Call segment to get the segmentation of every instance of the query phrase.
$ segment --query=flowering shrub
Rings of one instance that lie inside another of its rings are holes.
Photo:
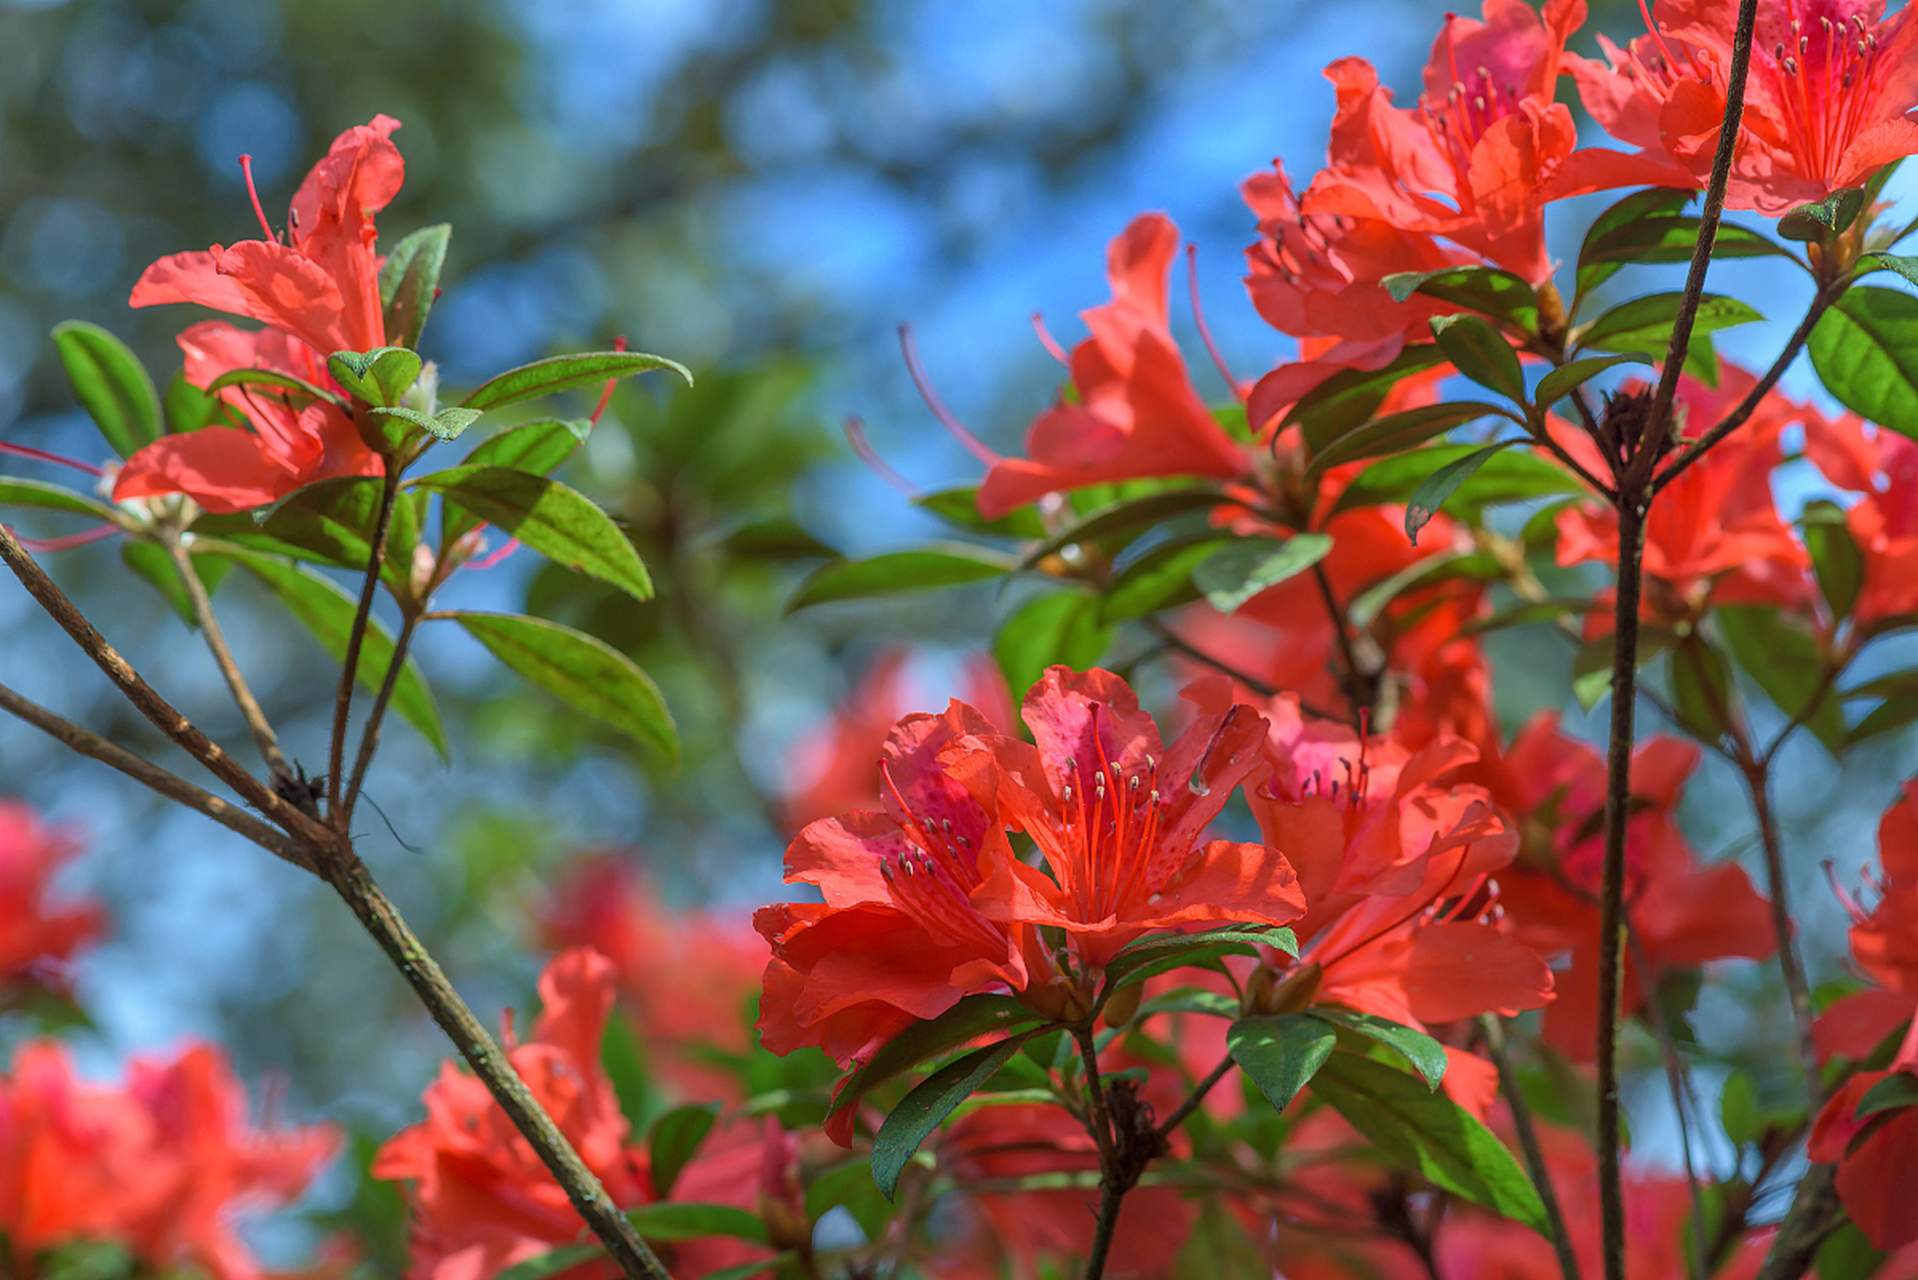
[[[0,686],[6,710],[326,881],[396,965],[460,1052],[423,1091],[425,1118],[385,1138],[367,1175],[400,1188],[414,1276],[1323,1276],[1886,1277],[1918,1275],[1918,781],[1882,819],[1878,872],[1839,896],[1852,917],[1847,977],[1812,985],[1774,804],[1780,749],[1801,736],[1839,761],[1918,718],[1918,676],[1883,639],[1918,624],[1912,498],[1918,467],[1918,269],[1881,195],[1892,165],[1918,148],[1914,23],[1861,2],[1659,0],[1641,33],[1584,58],[1580,0],[1487,0],[1481,17],[1445,15],[1415,102],[1400,106],[1361,57],[1329,66],[1336,109],[1323,167],[1300,187],[1279,166],[1244,181],[1247,292],[1280,341],[1272,364],[1208,404],[1172,328],[1179,229],[1145,212],[1110,242],[1110,301],[1085,312],[1059,394],[1004,457],[945,412],[906,342],[929,407],[985,464],[977,485],[915,498],[959,540],[822,564],[792,591],[790,610],[1011,578],[1017,601],[945,710],[905,706],[897,650],[794,755],[769,818],[789,829],[786,900],[737,917],[675,914],[612,852],[579,861],[545,898],[538,1021],[495,1042],[371,878],[350,827],[392,710],[446,755],[449,737],[410,645],[423,625],[454,622],[514,672],[670,762],[678,731],[653,680],[606,637],[544,617],[437,606],[458,571],[523,548],[643,604],[655,591],[634,530],[552,475],[591,434],[621,377],[679,366],[623,347],[508,369],[453,402],[419,352],[451,233],[427,226],[381,250],[375,223],[405,174],[390,116],[340,135],[274,226],[247,180],[262,238],[161,258],[139,277],[132,305],[195,303],[266,326],[192,322],[167,396],[105,329],[71,323],[54,336],[75,393],[119,458],[102,467],[1,443],[1,451],[98,475],[95,492],[0,476],[0,503],[93,522],[43,539],[0,533],[9,569],[144,716],[241,799],[239,806]],[[80,1084],[58,1044],[31,1043],[0,1082],[0,1225],[12,1274],[258,1273],[233,1212],[298,1196],[336,1145],[329,1129],[252,1129],[216,1049],[132,1064],[123,1090]],[[256,774],[135,673],[33,556],[112,535],[210,647],[265,770]],[[237,565],[340,660],[324,773],[291,762],[221,633],[212,597]],[[101,923],[95,911],[47,905],[44,882],[68,847],[13,805],[0,806],[0,981],[44,984]],[[1504,730],[1484,637],[1524,627],[1564,643],[1566,702],[1610,708],[1603,749],[1567,731],[1564,706]],[[1703,290],[1713,260],[1738,257],[1807,277],[1811,305],[1763,372],[1718,357],[1711,335],[1762,318],[1748,302]],[[1764,875],[1694,849],[1679,821],[1685,790],[1708,754],[1745,790]],[[1775,965],[1781,989],[1751,1015],[1792,1052],[1764,1070],[1716,1054],[1689,1016],[1701,985],[1731,974],[1748,994]],[[1670,1096],[1682,1174],[1629,1151],[1620,1100],[1627,1073]],[[1611,191],[1577,247],[1547,243],[1548,206]],[[1775,478],[1802,455],[1829,496],[1781,509]],[[569,391],[600,395],[588,417],[527,419],[517,406]],[[1632,294],[1638,266],[1684,262],[1683,291]],[[1839,412],[1778,389],[1800,353]],[[494,429],[455,466],[415,470],[480,424]],[[1564,80],[1623,150],[1579,135]],[[1717,1123],[1701,1113],[1702,1067],[1721,1085]]]

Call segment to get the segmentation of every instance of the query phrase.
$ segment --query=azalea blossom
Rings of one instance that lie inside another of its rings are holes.
[[[1907,115],[1918,103],[1918,28],[1904,8],[1887,18],[1883,0],[1764,0],[1758,11],[1740,128],[1727,190],[1727,207],[1775,216],[1846,187],[1858,186],[1889,162],[1918,151],[1918,126]],[[1600,36],[1607,64],[1569,55],[1564,60],[1587,109],[1611,135],[1641,148],[1640,157],[1670,172],[1658,185],[1704,186],[1712,167],[1726,106],[1726,85],[1738,8],[1737,0],[1657,0],[1648,32],[1621,48]]]
[[[228,370],[255,367],[291,375],[329,390],[338,390],[325,373],[325,356],[339,350],[362,351],[385,345],[374,215],[399,192],[404,164],[390,137],[400,122],[383,115],[340,135],[299,187],[289,209],[284,240],[270,227],[255,195],[254,204],[265,238],[165,257],[149,266],[133,288],[131,306],[192,302],[266,323],[268,331],[252,333],[218,321],[195,325],[180,337],[189,383],[203,387]],[[379,475],[383,466],[346,415],[328,401],[315,401],[297,410],[260,387],[223,390],[222,399],[252,423],[253,431],[218,425],[164,437],[134,454],[119,471],[115,500],[184,492],[214,513],[243,511],[270,502],[309,482],[333,476]]]
[[[61,973],[77,951],[98,937],[104,928],[104,915],[96,904],[84,900],[62,905],[50,891],[50,883],[60,868],[80,851],[68,834],[43,823],[30,807],[18,802],[0,800],[0,996],[19,984],[61,985]]]
[[[171,1059],[135,1058],[120,1088],[81,1082],[63,1046],[42,1041],[23,1047],[0,1082],[0,1229],[22,1266],[43,1250],[88,1239],[119,1242],[156,1273],[191,1265],[220,1280],[260,1280],[264,1271],[236,1229],[236,1218],[249,1210],[284,1205],[300,1196],[339,1147],[339,1134],[332,1126],[254,1128],[248,1121],[245,1091],[216,1047],[195,1044]]]
[[[1847,413],[1835,419],[1813,418],[1806,423],[1806,453],[1833,484],[1863,496],[1846,510],[1846,527],[1863,560],[1864,576],[1850,616],[1859,629],[1871,629],[1918,613],[1918,443],[1881,427],[1868,437],[1861,419]]]

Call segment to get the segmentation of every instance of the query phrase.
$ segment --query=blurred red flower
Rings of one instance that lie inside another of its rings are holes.
[[[100,936],[106,922],[99,906],[87,901],[58,906],[50,892],[50,883],[61,866],[77,853],[80,847],[65,834],[43,824],[29,807],[18,802],[0,800],[0,997],[22,984],[63,987],[63,970],[78,949]]]
[[[1863,495],[1846,513],[1846,525],[1864,560],[1864,578],[1850,617],[1864,629],[1918,613],[1918,443],[1880,426],[1872,437],[1865,434],[1863,421],[1846,413],[1833,420],[1813,416],[1806,422],[1806,453],[1834,485]]]

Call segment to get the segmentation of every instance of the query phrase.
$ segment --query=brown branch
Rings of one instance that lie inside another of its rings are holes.
[[[1236,1064],[1229,1052],[1158,1127],[1158,1134],[1165,1139],[1203,1103],[1204,1099]]]
[[[120,692],[157,728],[238,793],[245,800],[296,837],[318,845],[332,838],[330,831],[312,817],[252,775],[148,685],[106,641],[9,532],[0,525],[0,555],[26,589],[43,608],[96,663]]]
[[[1654,973],[1647,953],[1627,913],[1626,930],[1633,961],[1639,970],[1646,990],[1645,1008],[1647,1021],[1658,1044],[1679,1129],[1682,1161],[1692,1207],[1691,1221],[1688,1235],[1691,1248],[1689,1263],[1691,1280],[1704,1280],[1710,1270],[1704,1235],[1705,1206],[1692,1146],[1691,1127],[1698,1110],[1689,1088],[1670,1023],[1654,989]]]
[[[1346,670],[1345,679],[1341,682],[1355,719],[1370,712],[1375,689],[1373,680],[1361,672],[1355,647],[1348,632],[1346,614],[1338,602],[1329,577],[1321,563],[1314,563],[1311,569],[1327,611]]]
[[[316,870],[306,849],[284,833],[239,808],[77,724],[34,703],[7,686],[0,684],[0,709],[41,730],[78,753],[109,765],[167,798],[196,811],[306,871]]]
[[[1796,949],[1788,901],[1789,888],[1777,823],[1768,798],[1769,772],[1765,764],[1753,758],[1747,744],[1740,741],[1736,762],[1747,786],[1763,846],[1772,919],[1780,965],[1792,1013],[1794,1028],[1794,1050],[1804,1077],[1811,1111],[1815,1113],[1823,1103],[1822,1084],[1812,1034],[1813,1011],[1809,986]]]
[[[1836,1198],[1835,1181],[1836,1165],[1813,1164],[1800,1182],[1792,1205],[1781,1225],[1756,1280],[1799,1280],[1812,1266],[1819,1246],[1842,1221]]]
[[[341,774],[344,767],[345,742],[358,665],[385,556],[387,539],[400,484],[399,462],[389,456],[382,485],[382,495],[360,597],[345,652],[341,677],[336,693],[330,743],[327,785],[329,819],[338,831],[346,831],[345,813],[341,809]]]
[[[275,778],[293,779],[294,774],[280,748],[274,731],[228,648],[204,584],[193,567],[191,557],[178,530],[163,527],[157,535],[173,562],[209,650],[257,744],[264,762]]]
[[[1580,1280],[1579,1268],[1531,1112],[1510,1060],[1501,1019],[1495,1012],[1481,1015],[1480,1023],[1517,1131],[1523,1156],[1544,1208],[1551,1231],[1551,1239],[1564,1280]]]
[[[349,823],[366,775],[377,750],[383,718],[389,706],[405,663],[410,642],[419,622],[418,616],[408,613],[394,641],[394,648],[381,685],[364,726],[354,768],[342,802],[341,829]]]

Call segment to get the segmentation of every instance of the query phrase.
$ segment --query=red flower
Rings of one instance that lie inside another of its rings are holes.
[[[49,885],[59,867],[78,852],[78,845],[65,835],[42,824],[30,808],[18,802],[0,801],[0,995],[18,983],[58,984],[61,970],[79,948],[97,938],[104,928],[104,914],[91,901],[57,908],[49,899]]]
[[[1519,0],[1485,0],[1483,22],[1449,14],[1425,72],[1423,93],[1416,109],[1396,109],[1371,64],[1360,58],[1343,58],[1325,71],[1340,91],[1327,168],[1316,177],[1301,202],[1304,212],[1379,221],[1402,231],[1440,235],[1535,283],[1546,283],[1551,272],[1543,232],[1543,206],[1554,199],[1656,179],[1660,167],[1619,152],[1577,149],[1572,113],[1553,99],[1565,42],[1585,19],[1583,0],[1548,0],[1541,14]]]
[[[1918,1015],[1918,779],[1906,782],[1903,797],[1883,814],[1878,833],[1881,873],[1877,886],[1881,898],[1870,913],[1847,897],[1845,902],[1853,917],[1849,943],[1854,962],[1878,986],[1842,997],[1828,1008],[1814,1026],[1814,1038],[1822,1057],[1838,1053],[1859,1060],[1869,1057],[1883,1040]]]
[[[406,1194],[413,1213],[411,1275],[416,1280],[481,1280],[517,1263],[578,1240],[586,1228],[560,1186],[480,1081],[448,1061],[424,1094],[427,1119],[400,1131],[380,1148],[370,1169],[375,1178],[408,1182]],[[631,1129],[599,1064],[600,1042],[615,999],[615,971],[611,960],[578,947],[553,958],[538,983],[543,1007],[531,1041],[510,1048],[511,1064],[617,1205],[628,1209],[652,1198],[642,1151],[627,1146]]]
[[[1598,893],[1602,869],[1605,760],[1597,748],[1560,733],[1556,713],[1540,713],[1519,732],[1502,758],[1485,762],[1481,772],[1499,805],[1518,818],[1527,837],[1521,858],[1502,876],[1503,904],[1519,938],[1543,954],[1571,956],[1557,980],[1558,998],[1545,1014],[1545,1039],[1577,1059],[1587,1061],[1595,1050]],[[1735,862],[1701,868],[1677,827],[1675,812],[1685,781],[1697,764],[1699,749],[1670,737],[1642,739],[1632,759],[1631,788],[1636,809],[1627,832],[1625,897],[1629,923],[1652,973],[1643,972],[1634,949],[1627,952],[1622,1005],[1628,1014],[1642,1006],[1647,988],[1666,972],[1727,958],[1764,959],[1776,950],[1767,903]]]
[[[1864,559],[1864,579],[1851,615],[1861,629],[1918,612],[1918,445],[1900,434],[1881,428],[1868,438],[1859,419],[1849,413],[1835,420],[1806,419],[1806,453],[1834,485],[1864,494],[1846,513],[1847,526]]]
[[[1815,596],[1808,555],[1778,512],[1770,480],[1781,459],[1779,436],[1788,425],[1818,420],[1817,411],[1773,391],[1764,397],[1749,421],[1675,479],[1652,506],[1646,522],[1644,565],[1646,588],[1642,616],[1659,622],[1693,621],[1718,605],[1765,604],[1788,608],[1808,607]],[[1559,565],[1566,566],[1589,561],[1617,565],[1617,517],[1611,507],[1590,503],[1564,508],[1557,517]],[[1737,404],[1757,381],[1749,371],[1722,361],[1719,386],[1711,389],[1687,374],[1680,379],[1676,402],[1686,438],[1700,437]],[[1601,475],[1607,469],[1590,437],[1565,427],[1556,433],[1580,461]],[[1648,390],[1637,382],[1626,384],[1624,393]]]
[[[1858,1073],[1827,1101],[1815,1121],[1807,1149],[1808,1159],[1837,1165],[1836,1191],[1849,1216],[1876,1248],[1888,1251],[1918,1242],[1918,1115],[1918,1106],[1907,1106],[1858,1119],[1855,1112],[1867,1093],[1888,1078],[1903,1073],[1918,1079],[1918,1022],[1889,1070]]]
[[[737,1056],[751,1051],[747,1004],[756,993],[766,957],[764,944],[745,918],[727,919],[703,913],[669,912],[654,889],[623,859],[607,853],[582,860],[564,875],[540,921],[540,938],[547,947],[590,947],[614,963],[622,1005],[629,1011],[642,1043],[657,1051],[649,1065],[686,1100],[732,1099],[741,1087],[737,1074],[710,1062],[710,1050]]]
[[[10,1074],[0,1078],[0,1225],[18,1261],[48,1248],[87,1239],[118,1241],[157,1272],[191,1264],[222,1280],[256,1280],[261,1267],[234,1229],[233,1217],[246,1208],[285,1203],[299,1196],[338,1146],[339,1134],[329,1127],[255,1130],[247,1121],[244,1091],[217,1048],[194,1045],[172,1061],[134,1060],[121,1090],[79,1082],[62,1046],[42,1042],[22,1049]]]
[[[1000,517],[1051,492],[1131,478],[1192,475],[1233,478],[1249,469],[1248,453],[1225,434],[1191,384],[1184,360],[1170,333],[1168,299],[1171,266],[1180,241],[1176,226],[1161,214],[1146,214],[1135,219],[1110,245],[1107,265],[1114,301],[1082,313],[1092,336],[1074,349],[1069,364],[1077,402],[1062,401],[1032,422],[1027,439],[1028,458],[997,459],[991,466],[978,494],[979,511],[988,518]]]
[[[230,369],[262,366],[328,386],[323,360],[335,350],[368,350],[385,344],[373,216],[400,190],[404,163],[389,137],[399,122],[382,115],[339,136],[293,197],[283,243],[259,216],[268,238],[164,257],[146,269],[129,298],[135,307],[188,301],[265,322],[271,331],[251,334],[220,323],[197,325],[181,336],[189,381],[200,387]],[[212,512],[242,511],[272,501],[307,483],[331,476],[381,474],[382,465],[344,414],[322,402],[296,413],[268,396],[235,388],[222,396],[255,424],[255,432],[218,426],[162,438],[128,459],[115,486],[115,500],[184,492]]]
[[[1740,130],[1727,192],[1727,206],[1775,216],[1844,187],[1859,185],[1882,165],[1918,151],[1918,127],[1906,115],[1918,102],[1918,30],[1904,9],[1886,19],[1883,0],[1773,0],[1759,7]],[[1652,31],[1621,50],[1601,38],[1610,66],[1568,55],[1565,62],[1589,111],[1614,136],[1641,147],[1641,156],[1671,172],[1659,185],[1704,185],[1712,166],[1725,109],[1725,86],[1738,7],[1734,0],[1657,0]]]

